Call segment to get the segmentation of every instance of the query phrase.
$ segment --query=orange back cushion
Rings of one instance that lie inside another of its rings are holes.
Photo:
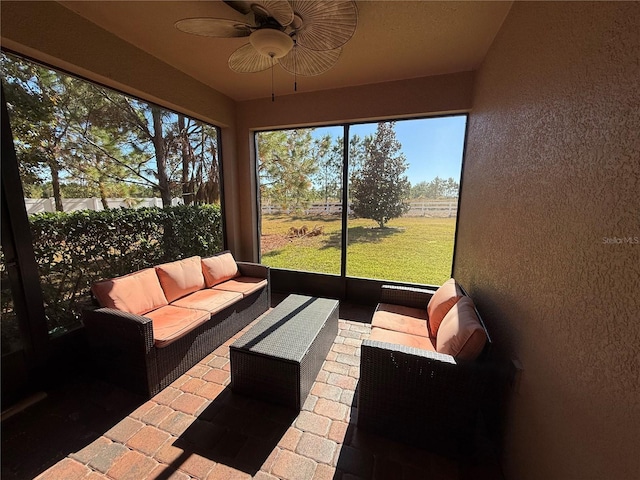
[[[157,276],[153,268],[148,268],[128,275],[94,283],[91,290],[101,306],[117,309],[126,312],[141,315],[157,308],[164,306],[168,303]]]
[[[454,305],[462,298],[463,294],[460,288],[452,277],[440,287],[436,291],[427,305],[427,311],[429,319],[429,330],[432,338],[437,337],[440,325],[445,316]]]
[[[457,359],[468,360],[474,360],[479,356],[483,349],[486,342],[486,334],[476,315],[473,302],[470,298],[465,296],[458,301],[445,316],[440,326],[436,342],[436,351],[442,353],[451,355]]]
[[[168,302],[170,303],[177,299],[204,288],[205,284],[201,264],[201,257],[194,256],[189,258],[160,265],[155,267],[159,280]]]
[[[202,259],[202,269],[207,287],[209,288],[235,277],[239,275],[239,273],[235,259],[230,252],[224,252],[224,253],[208,258]]]

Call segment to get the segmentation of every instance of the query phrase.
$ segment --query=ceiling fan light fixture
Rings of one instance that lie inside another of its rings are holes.
[[[271,28],[264,28],[252,32],[249,38],[251,45],[262,55],[273,58],[281,58],[289,53],[293,46],[293,40],[289,35],[279,30]]]

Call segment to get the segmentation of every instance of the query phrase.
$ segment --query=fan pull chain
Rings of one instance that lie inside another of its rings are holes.
[[[297,92],[297,45],[297,41],[294,37],[294,44],[293,48],[294,56],[293,54],[294,68],[294,92]]]
[[[271,90],[272,102],[276,101],[275,100],[274,89],[274,58],[273,54],[270,55],[271,59]]]

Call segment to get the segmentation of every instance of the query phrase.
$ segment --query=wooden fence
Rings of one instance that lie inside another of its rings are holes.
[[[457,217],[457,210],[458,200],[455,198],[444,200],[435,200],[413,201],[409,202],[410,206],[410,211],[404,216],[411,217]],[[305,215],[339,215],[342,211],[342,203],[315,203],[308,206],[301,212]],[[276,205],[262,205],[262,214],[288,214],[293,213],[293,209],[286,209]],[[350,207],[349,214],[353,213]]]
[[[458,199],[454,199],[423,201],[416,201],[410,202],[410,211],[404,216],[417,217],[457,217]]]

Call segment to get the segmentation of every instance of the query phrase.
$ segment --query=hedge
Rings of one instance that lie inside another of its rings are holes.
[[[223,238],[220,207],[215,205],[179,206],[161,208],[150,207],[134,209],[123,208],[100,211],[89,211],[42,213],[31,216],[30,223],[35,257],[38,264],[48,324],[51,334],[61,333],[79,324],[82,310],[92,306],[90,288],[93,281],[122,275],[159,264],[195,255],[208,256],[223,250]]]

